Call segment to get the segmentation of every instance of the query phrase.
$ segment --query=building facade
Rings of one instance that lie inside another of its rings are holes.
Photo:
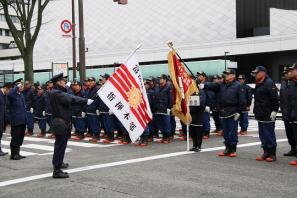
[[[87,52],[86,57],[87,75],[99,76],[101,72],[113,72],[112,66],[114,62],[124,62],[129,54],[137,45],[142,44],[142,48],[138,52],[138,57],[141,64],[161,71],[165,71],[162,67],[166,67],[167,54],[169,50],[167,42],[172,41],[183,59],[190,64],[194,71],[205,70],[211,74],[215,71],[221,72],[222,61],[216,61],[217,65],[208,62],[212,60],[224,60],[225,52],[229,52],[227,59],[238,63],[238,73],[248,74],[251,69],[258,65],[267,66],[272,77],[276,80],[280,80],[280,72],[284,65],[289,65],[297,61],[295,57],[297,42],[297,32],[295,28],[297,4],[295,0],[223,0],[176,0],[172,1],[164,0],[131,0],[127,6],[120,6],[108,1],[101,2],[90,0],[84,0],[85,24],[85,35]],[[72,52],[71,37],[66,37],[59,27],[62,20],[71,19],[71,1],[53,1],[49,5],[45,13],[44,23],[35,47],[34,68],[37,74],[35,79],[42,81],[51,77],[51,66],[53,62],[69,63],[71,70],[72,60]],[[22,60],[11,60],[0,61],[0,68],[14,69],[17,77],[22,76],[23,68]],[[196,61],[204,61],[204,65],[214,65],[204,68]],[[43,79],[38,79],[41,75]]]

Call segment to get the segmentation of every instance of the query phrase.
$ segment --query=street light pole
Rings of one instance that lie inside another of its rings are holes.
[[[73,55],[72,53],[73,57],[73,79],[76,79],[76,72],[77,68],[76,63],[76,28],[75,11],[75,0],[72,0],[72,46],[73,50],[72,48]]]
[[[84,81],[86,78],[86,67],[85,62],[86,64],[85,57],[85,44],[84,27],[84,22],[83,5],[83,0],[78,0],[79,4],[79,55],[80,63],[79,67],[80,71],[80,81]]]
[[[227,54],[230,54],[230,52],[226,52],[224,53],[225,67],[225,72],[227,69]]]

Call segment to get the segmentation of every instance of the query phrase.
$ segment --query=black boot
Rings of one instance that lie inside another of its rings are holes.
[[[17,155],[21,157],[21,159],[27,158],[25,157],[27,156],[22,156],[20,153],[20,148],[18,148],[17,151]]]
[[[63,162],[61,166],[61,169],[66,169],[70,166],[68,165],[70,164],[66,163]]]
[[[7,152],[3,152],[0,146],[0,156],[4,156],[8,154]]]
[[[67,172],[64,172],[60,169],[55,170],[53,172],[53,176],[51,177],[55,178],[59,178],[64,179],[65,178],[69,178],[69,176]]]
[[[11,148],[11,153],[10,160],[21,160],[22,158],[18,155],[16,150],[13,148]]]
[[[284,154],[284,156],[296,156],[297,152],[296,147],[294,146],[292,146],[290,151]]]

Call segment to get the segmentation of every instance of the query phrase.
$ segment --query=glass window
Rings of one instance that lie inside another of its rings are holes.
[[[3,36],[2,29],[0,29],[0,36]]]
[[[10,32],[9,30],[5,30],[5,36],[9,36]]]

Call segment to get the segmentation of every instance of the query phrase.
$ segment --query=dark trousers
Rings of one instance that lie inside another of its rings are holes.
[[[159,131],[160,129],[158,123],[157,116],[158,118],[157,114],[154,114],[153,117],[152,125],[153,135],[158,136],[159,135]]]
[[[79,135],[84,135],[84,133],[86,130],[86,118],[80,117],[76,117],[74,118],[73,119],[73,124],[75,128],[75,133]]]
[[[262,147],[272,148],[276,148],[277,147],[275,131],[275,122],[258,122],[259,134],[259,135],[261,142]]]
[[[230,146],[237,145],[238,141],[238,132],[237,134],[238,126],[238,121],[235,121],[233,116],[229,118],[222,118],[223,130],[224,143],[226,146]]]
[[[29,132],[33,132],[34,127],[34,123],[33,114],[29,111],[26,112],[27,125],[27,129]]]
[[[241,126],[241,131],[247,131],[249,123],[248,118],[248,112],[242,112],[240,115],[239,122],[240,128]]]
[[[168,138],[170,134],[171,125],[170,122],[170,115],[160,114],[155,114],[158,127],[161,131],[162,134],[164,138]]]
[[[87,120],[88,126],[92,132],[94,136],[99,136],[100,130],[99,132],[100,128],[99,117],[97,115],[93,114],[88,114],[87,116]]]
[[[52,163],[55,170],[59,170],[61,168],[64,158],[68,140],[68,135],[55,135],[54,153],[53,156]]]
[[[297,123],[292,123],[291,126],[292,126],[292,130],[294,134],[295,139],[295,143],[297,143]]]
[[[203,127],[201,126],[194,126],[190,125],[189,128],[189,132],[191,137],[193,141],[193,147],[197,148],[201,148],[203,136]]]
[[[107,113],[104,113],[100,114],[100,117],[102,121],[102,123],[104,127],[104,131],[106,135],[107,135],[109,139],[113,140],[114,139],[113,124],[113,120],[114,120],[112,115],[110,115]]]
[[[292,148],[296,149],[296,145],[297,146],[294,132],[293,128],[293,124],[288,121],[284,121],[286,134],[287,138],[289,143]]]
[[[208,112],[203,112],[203,117],[202,115],[203,121],[202,119],[203,127],[204,135],[209,135],[211,126],[210,125],[210,113]]]
[[[39,127],[42,132],[45,132],[46,130],[46,118],[42,119],[44,118],[39,118],[37,119]]]
[[[53,119],[52,115],[46,115],[47,122],[49,126],[49,131],[51,131],[51,127],[52,125]]]
[[[176,129],[176,123],[175,116],[171,115],[170,118],[170,125],[171,125],[170,130],[170,134],[172,137],[175,133]]]
[[[1,142],[3,134],[3,130],[0,130],[0,152],[1,150]]]
[[[213,111],[212,114],[215,125],[217,131],[220,131],[222,128],[222,121],[219,115],[219,111]]]
[[[10,145],[11,151],[11,155],[14,156],[15,154],[19,154],[20,148],[20,147],[23,143],[26,127],[25,123],[24,125],[12,126],[11,127],[11,141]]]

